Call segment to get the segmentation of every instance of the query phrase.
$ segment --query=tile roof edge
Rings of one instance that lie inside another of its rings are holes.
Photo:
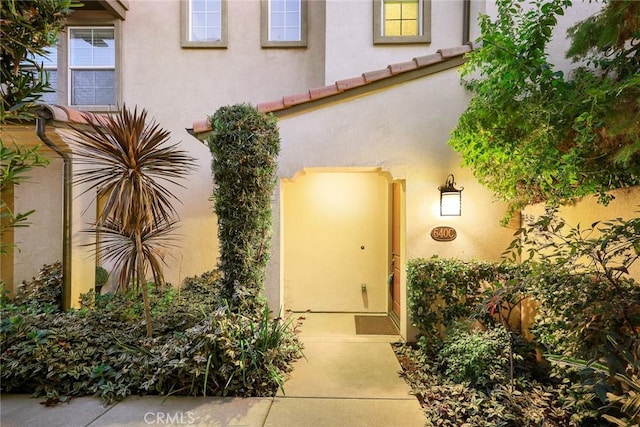
[[[41,110],[40,115],[55,122],[70,124],[87,124],[91,122],[95,124],[102,124],[105,116],[97,113],[82,111],[71,107],[54,104],[41,104]]]
[[[416,70],[429,67],[436,64],[445,62],[453,58],[461,57],[477,48],[470,43],[459,46],[439,49],[435,53],[414,58],[409,61],[391,64],[383,69],[364,72],[359,76],[343,79],[322,87],[312,88],[305,92],[285,96],[275,100],[262,102],[256,105],[256,109],[263,113],[271,113],[287,109],[291,107],[307,103],[329,97],[379,81]],[[199,120],[192,123],[192,130],[194,135],[211,131],[209,120]]]

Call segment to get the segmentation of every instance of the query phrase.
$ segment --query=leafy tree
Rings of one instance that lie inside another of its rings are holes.
[[[599,14],[576,25],[568,32],[574,40],[568,53],[576,63],[576,67],[568,76],[558,70],[549,61],[546,49],[559,16],[572,4],[570,0],[533,0],[528,8],[522,6],[523,0],[497,0],[498,15],[495,21],[484,15],[480,21],[482,47],[469,53],[469,60],[461,69],[462,80],[474,96],[452,133],[448,144],[463,156],[463,165],[472,168],[476,177],[501,199],[511,203],[506,220],[515,211],[528,204],[544,201],[554,204],[596,193],[605,204],[612,197],[606,194],[609,189],[640,184],[640,44],[640,1],[607,1]]]
[[[74,126],[73,143],[77,162],[81,167],[75,175],[75,184],[90,185],[86,191],[98,189],[105,199],[104,207],[96,222],[88,231],[101,236],[100,254],[108,259],[114,260],[119,270],[118,286],[125,291],[131,282],[141,287],[144,303],[148,337],[152,335],[152,325],[147,287],[145,282],[146,272],[149,267],[157,284],[162,284],[162,257],[159,250],[171,244],[171,234],[175,230],[177,214],[171,202],[177,200],[166,184],[179,185],[178,181],[184,178],[194,166],[194,159],[178,148],[176,144],[167,144],[170,134],[153,121],[147,121],[147,112],[129,111],[125,106],[118,114],[98,118],[87,115],[88,127]]]

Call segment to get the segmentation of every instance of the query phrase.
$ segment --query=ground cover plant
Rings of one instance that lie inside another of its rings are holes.
[[[75,396],[96,395],[109,402],[137,394],[228,396],[271,396],[281,387],[290,369],[290,363],[301,356],[300,345],[294,332],[284,320],[272,317],[266,309],[260,313],[240,313],[230,310],[224,297],[219,274],[214,271],[188,279],[180,290],[169,287],[163,290],[148,287],[155,332],[154,338],[147,338],[143,304],[137,297],[124,293],[102,295],[86,294],[79,310],[60,311],[59,298],[62,273],[59,264],[44,267],[40,276],[24,286],[14,302],[4,298],[0,307],[0,366],[1,392],[28,393],[47,398],[50,404]]]

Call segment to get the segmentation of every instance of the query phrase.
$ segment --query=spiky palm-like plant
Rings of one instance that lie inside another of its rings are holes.
[[[111,116],[86,116],[88,124],[84,126],[74,126],[72,139],[73,153],[80,168],[74,179],[74,185],[89,185],[85,192],[97,189],[104,198],[104,207],[88,231],[101,236],[102,243],[98,254],[113,261],[119,271],[117,287],[126,291],[131,283],[141,287],[144,303],[148,337],[152,335],[152,326],[147,287],[144,282],[146,270],[150,268],[156,283],[162,284],[162,257],[159,250],[172,244],[171,234],[175,229],[177,213],[171,202],[178,201],[166,184],[179,185],[178,181],[186,176],[194,166],[194,159],[174,144],[169,144],[169,132],[163,129],[153,120],[148,121],[146,109],[139,112],[136,107],[132,112],[124,106],[120,112]]]

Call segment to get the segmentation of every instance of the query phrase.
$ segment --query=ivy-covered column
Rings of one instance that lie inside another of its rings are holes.
[[[247,104],[239,104],[220,108],[211,118],[212,133],[207,142],[213,156],[212,167],[214,182],[213,198],[218,219],[218,235],[221,247],[219,265],[222,283],[232,308],[237,311],[260,310],[264,307],[265,301],[263,292],[266,267],[269,257],[272,229],[271,197],[276,183],[277,163],[280,141],[276,118],[260,113],[253,107]]]

